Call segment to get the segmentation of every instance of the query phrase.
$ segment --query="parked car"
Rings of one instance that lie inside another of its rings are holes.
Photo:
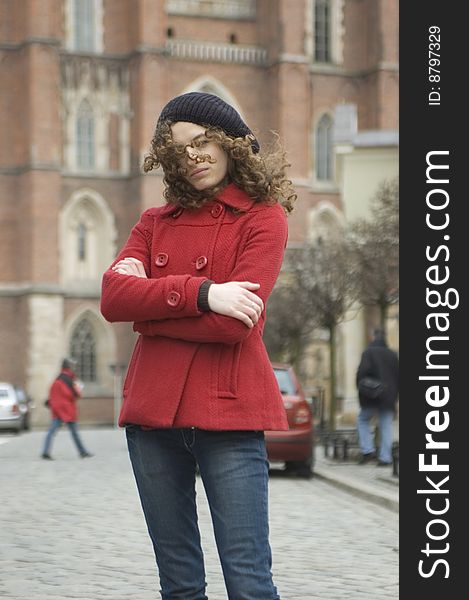
[[[265,436],[269,461],[273,462],[284,461],[286,470],[293,471],[304,477],[311,477],[313,473],[314,461],[314,427],[312,409],[306,398],[294,369],[291,365],[276,363],[272,364],[282,394],[290,430],[284,431],[266,431]]]
[[[32,403],[31,399],[23,389],[8,382],[0,382],[0,429],[12,430],[18,433],[22,430],[30,428],[30,416],[32,407]]]
[[[14,385],[16,393],[20,410],[23,416],[23,430],[30,430],[31,426],[31,418],[32,410],[34,406],[32,399],[22,387]]]

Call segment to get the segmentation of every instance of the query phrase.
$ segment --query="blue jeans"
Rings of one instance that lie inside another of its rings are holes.
[[[130,457],[148,529],[153,545],[160,578],[162,600],[207,600],[204,561],[198,524],[195,485],[197,463],[209,503],[216,541],[229,600],[280,600],[272,580],[268,517],[268,465],[263,431],[208,431],[197,429],[164,429],[144,430],[132,425],[126,431]]]
[[[383,409],[371,407],[362,407],[359,413],[357,423],[360,446],[363,454],[373,453],[376,449],[373,435],[370,428],[370,420],[374,415],[378,416],[380,440],[380,445],[378,455],[378,460],[388,463],[392,463],[392,444],[393,440],[392,425],[394,415],[394,411],[389,409]]]
[[[51,423],[50,427],[47,433],[44,447],[43,454],[49,454],[52,444],[53,438],[56,433],[61,426],[63,422],[58,418],[54,418]],[[81,456],[87,452],[79,436],[76,422],[66,422],[65,424],[67,425],[71,434],[73,440]]]

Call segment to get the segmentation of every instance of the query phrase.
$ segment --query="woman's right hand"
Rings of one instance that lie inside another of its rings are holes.
[[[212,283],[209,288],[208,295],[208,303],[211,311],[227,316],[235,318],[243,322],[247,327],[251,328],[257,323],[264,308],[263,300],[253,292],[260,288],[260,284],[247,281],[241,282],[233,281],[221,284]]]
[[[132,257],[126,257],[121,260],[112,267],[112,270],[120,274],[140,277],[141,278],[147,278],[147,276],[142,261]]]

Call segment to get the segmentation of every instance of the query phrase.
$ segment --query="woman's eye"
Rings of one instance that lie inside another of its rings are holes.
[[[185,153],[185,148],[183,145],[179,144],[173,144],[172,148],[173,150],[176,154],[181,155]]]

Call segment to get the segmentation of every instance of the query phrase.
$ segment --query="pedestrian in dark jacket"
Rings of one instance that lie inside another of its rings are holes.
[[[362,452],[360,464],[365,464],[376,457],[376,451],[374,437],[370,428],[370,421],[373,416],[378,417],[380,440],[377,465],[382,466],[392,464],[392,424],[395,414],[398,395],[399,364],[397,354],[387,346],[382,329],[375,329],[374,334],[374,339],[363,352],[356,376],[356,382],[359,393],[360,410],[357,423],[359,441]],[[383,385],[383,389],[376,398],[371,398],[359,388],[360,381],[367,376],[380,381]]]
[[[85,448],[78,432],[77,423],[77,400],[81,394],[81,386],[73,369],[76,362],[73,359],[65,358],[62,363],[61,371],[50,387],[48,399],[48,406],[51,412],[52,419],[51,424],[46,436],[42,457],[44,459],[52,460],[50,453],[54,436],[63,423],[67,425],[76,447],[81,457],[85,458],[93,456]]]
[[[144,167],[145,172],[163,166],[166,205],[146,210],[103,279],[101,310],[108,321],[130,321],[139,334],[124,384],[120,426],[125,426],[130,456],[159,571],[162,597],[168,600],[178,598],[206,599],[206,584],[195,497],[195,474],[198,465],[210,506],[218,549],[229,599],[279,599],[272,580],[267,508],[268,466],[263,429],[288,429],[282,398],[262,340],[266,302],[279,273],[287,239],[286,215],[296,197],[285,174],[286,164],[282,150],[262,157],[258,142],[236,110],[215,95],[192,92],[172,99],[162,110]]]

